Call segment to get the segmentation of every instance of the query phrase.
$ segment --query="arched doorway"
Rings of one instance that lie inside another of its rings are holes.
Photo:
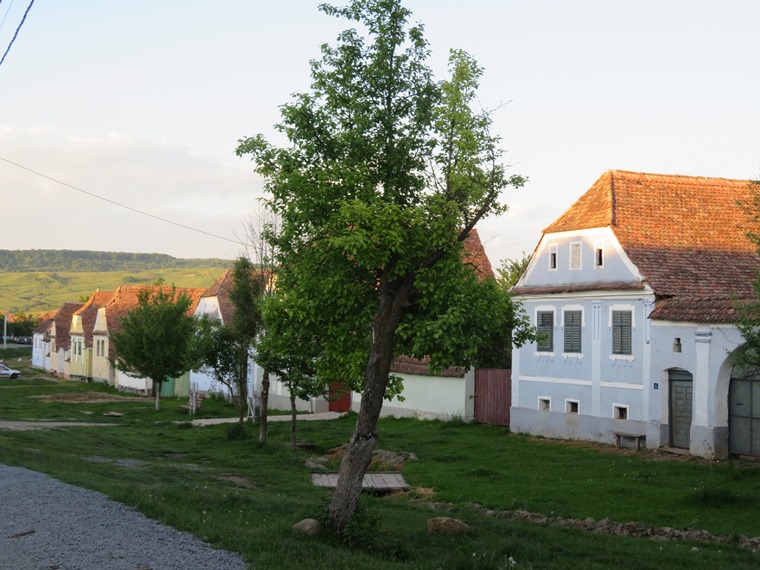
[[[753,455],[760,456],[760,375],[756,372],[751,372],[735,367],[732,371],[729,389],[729,452],[733,454]]]
[[[685,370],[677,369],[668,370],[669,392],[670,439],[671,447],[689,449],[692,418],[693,382],[693,377],[691,373]]]

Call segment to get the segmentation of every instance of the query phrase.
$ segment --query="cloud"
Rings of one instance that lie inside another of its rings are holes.
[[[261,195],[261,181],[253,174],[251,164],[241,159],[198,156],[188,149],[168,141],[139,139],[119,133],[81,132],[45,126],[28,129],[0,126],[0,157],[22,165],[38,174],[0,160],[0,173],[5,191],[14,197],[6,203],[2,248],[7,249],[39,248],[161,252],[181,257],[234,257],[242,246],[173,225],[122,207],[118,204],[234,241],[248,212],[255,207],[257,197]]]

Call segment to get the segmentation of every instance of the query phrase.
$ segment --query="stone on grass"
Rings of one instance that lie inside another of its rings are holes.
[[[427,529],[429,533],[450,536],[460,536],[469,532],[470,528],[467,524],[460,520],[448,517],[435,517],[427,520]]]
[[[303,534],[307,536],[315,536],[321,534],[323,528],[321,523],[317,520],[312,518],[306,518],[297,523],[293,525],[292,529],[297,532]]]

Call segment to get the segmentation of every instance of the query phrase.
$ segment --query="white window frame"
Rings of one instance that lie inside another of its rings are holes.
[[[556,335],[557,323],[556,306],[552,305],[540,305],[535,308],[534,316],[534,320],[537,328],[538,324],[538,312],[551,312],[553,325],[552,328],[552,347],[556,347]],[[555,355],[555,351],[553,350],[549,352],[545,351],[538,351],[538,341],[536,341],[536,356],[549,356],[553,357]]]
[[[582,270],[583,241],[575,241],[569,243],[569,253],[570,253],[568,262],[569,264],[569,269],[572,271],[577,271]],[[577,248],[577,266],[574,266],[574,260],[575,258],[574,253]]]
[[[630,419],[630,410],[628,405],[619,403],[612,403],[612,415],[613,419],[626,420]],[[625,413],[625,417],[619,417],[619,411],[624,409]]]
[[[537,409],[540,411],[551,411],[551,397],[547,396],[538,396],[538,404]]]
[[[610,351],[609,360],[631,361],[635,360],[634,339],[634,333],[636,330],[636,313],[634,305],[630,304],[613,304],[608,307],[608,330],[610,334]],[[613,344],[612,337],[612,325],[613,313],[614,311],[625,312],[631,312],[631,354],[616,354],[612,353]]]
[[[565,413],[570,414],[575,414],[580,415],[580,401],[577,399],[571,399],[565,398]],[[572,404],[576,404],[576,411],[571,411]]]
[[[594,265],[595,269],[604,269],[605,250],[604,245],[604,240],[600,239],[594,241]],[[601,252],[600,259],[598,259],[597,252]]]
[[[558,271],[558,248],[557,244],[550,244],[549,248],[548,267],[549,271]]]
[[[566,305],[561,307],[561,312],[562,318],[561,322],[562,332],[562,355],[566,358],[583,358],[584,343],[582,337],[585,330],[585,311],[583,305]],[[569,353],[564,350],[565,315],[565,313],[568,311],[580,311],[581,315],[581,352],[575,352]]]

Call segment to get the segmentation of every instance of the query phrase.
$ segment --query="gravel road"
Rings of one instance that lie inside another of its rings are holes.
[[[0,465],[0,570],[244,570],[247,566],[239,554],[215,549],[186,532],[182,532],[147,518],[136,511],[112,500],[100,493],[66,484],[40,473],[21,468]]]

